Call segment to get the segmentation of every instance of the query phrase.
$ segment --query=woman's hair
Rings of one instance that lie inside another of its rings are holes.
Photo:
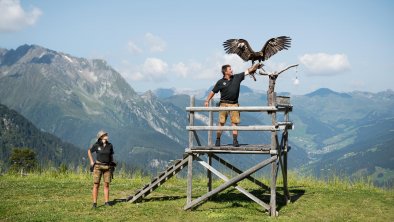
[[[224,75],[226,70],[227,70],[228,67],[232,67],[228,64],[224,65],[222,67],[222,74]]]

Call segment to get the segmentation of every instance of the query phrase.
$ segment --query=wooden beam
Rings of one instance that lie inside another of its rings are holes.
[[[209,111],[208,118],[208,124],[209,126],[213,126],[213,112],[211,111]],[[208,133],[208,146],[212,146],[213,144],[212,132],[210,131],[206,132]],[[211,108],[212,104],[212,100],[209,101],[209,105]]]
[[[211,154],[213,158],[219,162],[220,163],[229,168],[235,172],[239,174],[243,173],[244,172],[233,165],[229,163],[223,159],[214,154]],[[249,175],[249,176],[246,177],[246,179],[265,189],[269,189],[269,187],[263,183],[253,177]]]
[[[193,112],[203,112],[210,111],[214,112],[225,111],[237,111],[256,112],[273,111],[277,111],[277,108],[274,106],[254,106],[234,107],[199,107],[189,106],[191,107],[186,107],[186,111]]]
[[[283,161],[283,166],[285,174],[283,178],[284,180],[283,182],[284,192],[286,199],[286,203],[287,203],[292,200],[291,199],[290,194],[288,188],[288,180],[287,164],[288,166],[287,162],[288,146],[288,133],[286,130],[283,135],[284,137],[284,144]]]
[[[189,148],[193,147],[193,145],[194,135],[192,131],[189,131]],[[189,118],[189,126],[193,126],[194,124],[194,112],[190,112],[188,116]],[[192,94],[192,96],[190,96],[190,106],[193,107],[195,103],[195,98]]]
[[[242,131],[275,131],[279,130],[278,128],[273,125],[264,125],[244,126],[193,126],[189,125],[191,126],[186,126],[186,130],[193,131],[195,130],[200,131],[215,131],[219,130],[224,131],[231,131],[235,130]]]
[[[188,153],[197,153],[201,154],[210,153],[215,153],[232,154],[270,154],[270,151],[253,151],[231,150],[221,150],[219,149],[215,150],[211,150],[201,149],[203,150],[197,149],[185,149],[185,152]]]
[[[207,172],[207,176],[208,182],[207,181],[208,192],[212,190],[212,174],[210,170],[208,168]],[[212,155],[215,155],[211,153],[208,153],[207,158],[207,162],[209,166],[212,166]]]
[[[198,146],[201,146],[202,145],[200,141],[199,137],[196,131],[192,131],[195,139],[197,143]]]
[[[238,175],[213,190],[198,198],[194,200],[190,203],[185,206],[184,209],[186,210],[191,208],[197,205],[208,198],[222,191],[236,183],[242,180],[246,177],[250,175],[263,167],[275,161],[277,158],[276,156],[272,156],[271,158],[265,160],[250,168],[241,174]]]
[[[271,217],[275,217],[277,216],[276,205],[276,185],[277,169],[277,165],[276,161],[275,161],[271,163],[271,184],[270,203],[270,213]]]
[[[188,157],[188,167],[187,184],[187,204],[190,204],[192,200],[192,170],[193,164],[192,166],[193,158],[193,154],[189,154]]]
[[[262,201],[258,198],[247,191],[243,188],[234,184],[235,188],[248,197],[252,200],[254,201],[265,209],[268,210],[270,209],[270,206]],[[230,181],[229,180],[226,176],[221,173],[205,162],[203,161],[199,158],[197,158],[198,162],[203,166],[213,173],[226,182]]]
[[[221,145],[220,147],[212,146],[203,146],[192,148],[192,150],[196,149],[203,150],[232,150],[251,151],[259,151],[263,150],[267,151],[271,150],[271,145],[269,144],[240,144],[240,146],[238,147],[233,146],[232,144],[227,144],[229,145]]]

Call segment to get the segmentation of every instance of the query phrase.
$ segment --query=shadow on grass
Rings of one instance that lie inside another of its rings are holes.
[[[242,207],[246,204],[254,202],[243,194],[234,188],[231,189],[228,189],[217,194],[211,197],[208,201],[218,202],[216,203],[232,202],[231,206],[223,207],[219,208],[222,209],[227,208]],[[270,190],[253,190],[248,192],[252,194],[267,204],[269,204],[270,200]],[[305,194],[305,190],[298,187],[289,187],[290,199],[291,202],[295,202]],[[283,196],[283,187],[277,187],[277,211],[278,211],[287,204],[286,199],[284,194]],[[200,203],[202,204],[197,205],[194,209],[195,210],[204,203]]]
[[[137,202],[143,202],[160,201],[168,201],[182,199],[182,198],[184,199],[187,197],[185,196],[158,196],[156,197],[144,198]],[[127,202],[127,199],[125,198],[121,198],[119,199],[114,199],[114,200],[109,202],[111,206],[114,205],[116,205],[118,203]]]
[[[152,197],[145,199],[144,199],[140,202],[144,202],[159,201],[168,201],[182,199],[187,197],[185,196],[158,196],[156,197]]]
[[[219,203],[228,202],[232,202],[231,206],[212,208],[210,209],[222,209],[229,208],[244,207],[244,205],[253,202],[253,201],[243,194],[234,188],[230,188],[215,195],[207,200]],[[295,202],[302,197],[305,193],[305,189],[300,189],[303,187],[296,186],[292,187],[289,187],[290,199],[291,202]],[[186,199],[186,195],[181,196],[160,196],[143,199],[139,202],[164,201],[168,201],[182,199]],[[270,190],[258,189],[260,190],[253,190],[249,192],[264,202],[269,204],[270,200]],[[277,187],[277,211],[278,211],[287,204],[286,199],[284,194],[283,196],[283,187]],[[127,199],[115,199],[110,202],[111,206],[122,202],[127,202]],[[197,210],[204,202],[193,208],[193,210]],[[193,196],[193,199],[198,198],[198,196]],[[262,212],[267,212],[264,210],[258,210]]]
[[[123,199],[115,199],[111,201],[109,201],[110,206],[113,206],[119,203],[127,202],[127,199],[125,198],[121,198]]]

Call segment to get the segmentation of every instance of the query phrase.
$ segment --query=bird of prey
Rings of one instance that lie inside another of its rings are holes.
[[[224,42],[223,45],[226,53],[231,54],[236,54],[241,57],[245,61],[252,61],[252,66],[257,59],[259,62],[264,61],[283,49],[287,50],[290,46],[291,42],[291,38],[286,36],[280,36],[278,37],[269,39],[265,44],[261,50],[257,52],[253,51],[249,44],[246,40],[242,39],[230,39]]]

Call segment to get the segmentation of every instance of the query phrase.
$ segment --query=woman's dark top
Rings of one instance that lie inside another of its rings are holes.
[[[110,163],[112,160],[113,162],[112,156],[114,153],[112,144],[108,142],[104,147],[104,145],[101,141],[97,141],[90,149],[91,153],[97,152],[96,153],[96,160],[102,163]]]

